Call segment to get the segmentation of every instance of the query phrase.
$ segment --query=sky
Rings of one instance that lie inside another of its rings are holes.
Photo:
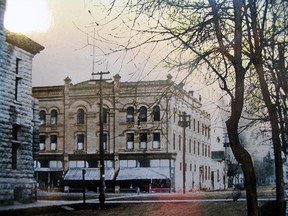
[[[39,21],[43,23],[48,22],[45,29],[40,29],[36,25],[35,28],[30,30],[28,25],[26,28],[27,32],[20,30],[20,32],[28,36],[28,37],[44,46],[45,48],[41,53],[36,55],[33,60],[33,66],[32,71],[33,73],[32,86],[38,86],[61,85],[65,82],[63,81],[68,75],[74,82],[80,82],[91,78],[93,57],[92,59],[92,48],[91,46],[83,48],[86,44],[86,35],[79,31],[76,26],[83,28],[91,22],[88,9],[96,8],[89,1],[81,0],[7,0],[6,11],[4,25],[6,21],[6,16],[10,10],[13,11],[20,7],[28,7],[20,11],[25,11],[25,15],[20,12],[12,12],[13,15],[11,19],[16,19],[18,23],[22,21],[27,14],[32,14],[31,19],[24,22],[28,23],[35,23]],[[44,8],[39,6],[36,2],[42,2]],[[27,3],[22,6],[18,3],[23,1]],[[36,12],[39,8],[40,12]],[[46,19],[42,17],[46,15]],[[27,25],[23,23],[22,26]]]
[[[105,36],[117,36],[117,22],[106,22],[114,16],[107,18],[103,5],[107,4],[107,0],[7,0],[6,10],[4,23],[5,27],[15,32],[23,33],[46,48],[33,58],[32,79],[32,86],[43,86],[64,85],[64,80],[68,75],[71,79],[73,84],[88,80],[92,78],[92,72],[109,71],[111,75],[105,75],[105,78],[111,78],[118,73],[122,77],[121,81],[137,81],[146,80],[165,79],[168,73],[168,69],[163,67],[156,69],[151,72],[151,68],[160,60],[164,51],[165,53],[165,47],[159,48],[159,53],[155,56],[148,58],[149,54],[149,49],[140,52],[134,60],[132,56],[125,56],[126,61],[122,62],[123,58],[123,54],[119,53],[107,56],[103,54],[102,50],[109,50],[111,44],[105,42]],[[213,106],[212,110],[210,101],[215,99],[213,90],[198,82],[197,78],[192,77],[185,87],[187,91],[194,90],[196,98],[199,93],[205,101],[208,105],[202,108],[215,115],[219,115]],[[87,36],[87,34],[94,36],[94,28],[97,33],[95,37],[104,38],[95,42],[92,37]],[[176,71],[176,74],[171,74],[175,79],[178,75]],[[119,36],[116,43],[122,42]],[[105,27],[101,23],[106,23]],[[95,48],[93,53],[93,43]],[[95,24],[100,22],[99,26]]]
[[[104,27],[95,25],[95,22],[101,21],[105,23],[106,14],[103,9],[103,5],[107,4],[107,1],[93,0],[7,0],[6,10],[4,23],[5,27],[15,32],[21,32],[46,48],[33,58],[33,73],[32,86],[39,86],[62,85],[64,79],[68,76],[72,79],[72,83],[76,83],[87,80],[92,78],[91,72],[110,71],[110,78],[116,74],[119,73],[123,81],[137,81],[145,79],[166,79],[167,73],[167,69],[153,71],[153,73],[149,73],[152,67],[153,60],[158,57],[150,58],[148,65],[146,61],[147,57],[144,53],[133,60],[128,56],[126,60],[122,62],[123,55],[118,53],[110,56],[104,56],[101,49],[109,49],[109,44],[99,44],[100,42],[94,42],[92,37],[88,37],[87,34],[93,37],[94,29],[100,30],[104,37],[117,28],[117,23],[109,24]],[[97,48],[93,50],[93,43]]]

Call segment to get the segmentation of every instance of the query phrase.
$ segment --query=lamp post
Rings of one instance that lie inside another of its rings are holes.
[[[182,157],[182,162],[183,166],[182,170],[183,174],[182,178],[183,182],[183,194],[187,193],[186,192],[186,127],[189,127],[190,125],[191,116],[186,114],[186,112],[183,112],[182,116],[181,114],[180,117],[183,120],[178,122],[179,126],[183,127],[183,140]],[[188,117],[188,121],[187,119]]]

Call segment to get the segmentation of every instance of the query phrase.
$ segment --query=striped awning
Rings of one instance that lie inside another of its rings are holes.
[[[169,179],[170,177],[170,169],[165,167],[161,168],[157,167],[158,168],[148,167],[137,167],[131,168],[126,167],[124,168],[120,168],[119,174],[118,175],[116,179],[119,180],[134,180],[153,179]]]

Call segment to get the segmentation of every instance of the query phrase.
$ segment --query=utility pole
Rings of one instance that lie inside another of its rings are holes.
[[[188,127],[190,126],[191,116],[186,114],[186,112],[182,112],[184,113],[178,117],[182,118],[182,121],[179,121],[178,123],[183,129],[183,140],[182,157],[182,164],[183,182],[183,194],[187,193],[186,192],[186,156],[186,127]],[[188,117],[188,121],[187,119]]]
[[[99,92],[100,96],[100,114],[99,112],[100,126],[99,146],[100,158],[100,180],[99,193],[99,197],[100,209],[104,209],[105,197],[105,173],[104,154],[104,124],[103,105],[102,85],[102,81],[104,80],[102,77],[103,74],[108,74],[111,72],[100,72],[96,73],[92,73],[92,76],[96,75],[100,75],[100,88]],[[107,80],[111,80],[109,79],[104,79]]]

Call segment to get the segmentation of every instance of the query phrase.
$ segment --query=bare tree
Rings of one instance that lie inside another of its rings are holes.
[[[231,109],[230,116],[226,123],[230,144],[235,157],[242,168],[244,174],[247,199],[248,215],[258,215],[258,209],[255,172],[250,154],[243,146],[239,137],[239,123],[242,118],[246,95],[250,87],[248,77],[253,76],[259,85],[262,95],[261,99],[267,108],[272,131],[272,138],[274,150],[277,186],[277,195],[278,215],[284,215],[283,171],[282,166],[278,109],[272,95],[281,88],[284,92],[287,84],[281,86],[279,81],[275,88],[271,88],[270,78],[266,72],[270,70],[266,64],[270,64],[270,69],[275,70],[274,64],[264,60],[269,57],[268,51],[272,49],[272,45],[280,42],[286,51],[287,29],[287,21],[286,21],[288,5],[287,1],[281,0],[209,0],[205,1],[185,0],[159,0],[155,1],[147,0],[127,0],[122,7],[118,5],[116,0],[112,0],[107,10],[112,17],[107,23],[98,22],[100,26],[104,26],[116,20],[121,20],[121,23],[114,29],[121,30],[123,34],[110,32],[110,39],[106,36],[102,36],[100,31],[95,39],[110,43],[105,52],[102,46],[101,49],[105,55],[121,51],[130,51],[134,54],[132,58],[138,56],[142,47],[148,54],[158,51],[165,47],[167,54],[162,57],[162,62],[169,66],[188,70],[188,75],[195,71],[205,71],[206,77],[218,82],[221,89],[227,93],[231,101]],[[279,63],[286,64],[287,55],[281,53],[279,48],[279,55],[275,56]],[[286,69],[282,66],[282,77]],[[148,62],[152,57],[147,57]],[[114,10],[118,11],[115,16]]]

